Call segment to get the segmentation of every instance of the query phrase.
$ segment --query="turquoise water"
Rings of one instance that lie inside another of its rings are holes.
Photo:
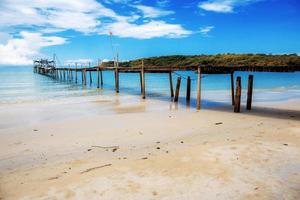
[[[42,101],[49,101],[74,97],[105,95],[115,96],[114,87],[114,76],[113,72],[103,72],[104,81],[104,85],[102,89],[97,89],[96,82],[96,73],[92,73],[93,83],[89,84],[89,73],[87,73],[87,85],[82,87],[81,80],[81,74],[78,72],[78,84],[71,82],[54,80],[48,77],[33,73],[33,68],[27,66],[22,67],[18,66],[14,67],[10,66],[5,68],[0,66],[0,104],[23,103],[28,103]],[[254,101],[262,102],[267,101],[281,101],[300,98],[300,72],[295,73],[252,73],[254,76]],[[230,103],[230,75],[205,75],[202,81],[202,93],[203,99],[212,102],[219,102]],[[157,99],[164,99],[169,98],[170,94],[168,74],[146,74],[146,93],[147,97]],[[120,95],[140,95],[140,85],[139,74],[120,74]],[[178,74],[182,76],[182,81],[180,95],[183,101],[186,91],[186,81],[185,77],[191,76],[192,80],[192,98],[196,98],[196,74],[192,72],[176,72],[173,76],[173,84],[175,90],[176,81]],[[242,99],[244,102],[247,83],[247,78],[250,73],[241,72],[236,72],[235,77],[241,75],[244,95]]]

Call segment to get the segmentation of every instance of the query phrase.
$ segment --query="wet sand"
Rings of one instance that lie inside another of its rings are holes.
[[[180,104],[179,108],[173,104],[148,100],[144,101],[120,103],[119,101],[99,100],[87,103],[25,105],[1,107],[0,152],[0,199],[171,199],[300,199],[300,101],[283,102],[257,106],[251,111],[244,111],[239,114],[233,113],[230,106],[204,109],[198,112],[193,108],[187,109]]]

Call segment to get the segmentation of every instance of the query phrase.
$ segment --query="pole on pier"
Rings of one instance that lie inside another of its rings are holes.
[[[200,110],[201,108],[201,75],[202,75],[200,66],[198,66],[198,70],[197,71],[198,75],[197,80],[197,110]]]
[[[232,105],[234,105],[234,72],[231,72],[231,93],[232,101]]]
[[[174,96],[173,83],[172,77],[172,73],[170,70],[169,74],[169,78],[170,90],[171,98],[175,97]]]
[[[181,77],[178,77],[177,79],[176,88],[174,102],[178,102],[179,94],[180,91]]]
[[[238,113],[240,112],[240,108],[241,94],[241,78],[239,75],[236,80],[236,91],[234,103],[234,112]]]
[[[247,107],[246,105],[247,110],[251,110],[252,105],[252,101],[253,87],[253,75],[249,75],[248,80],[248,84],[247,99]]]
[[[187,81],[187,86],[186,97],[186,101],[190,101],[191,86],[191,80],[190,76],[188,76]]]
[[[142,60],[141,76],[141,83],[142,97],[144,100],[146,98],[145,93],[145,73],[144,64],[144,60]]]

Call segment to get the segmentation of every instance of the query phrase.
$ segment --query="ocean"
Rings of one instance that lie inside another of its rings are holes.
[[[0,69],[0,104],[7,104],[31,103],[40,102],[50,102],[71,100],[80,97],[103,97],[107,96],[112,97],[116,95],[114,89],[114,76],[113,72],[103,72],[104,83],[103,88],[97,89],[96,77],[96,73],[92,73],[93,83],[89,83],[89,73],[87,73],[87,86],[81,85],[81,76],[78,72],[78,83],[64,81],[54,80],[52,78],[35,73],[33,73],[33,67],[29,66],[2,66]],[[253,102],[284,101],[300,98],[300,72],[292,73],[288,73],[236,72],[235,76],[242,76],[242,101],[245,101],[248,76],[250,74],[254,74],[254,85]],[[204,105],[212,105],[216,103],[231,104],[230,81],[230,75],[204,75],[202,82],[202,96]],[[168,74],[147,74],[145,75],[146,85],[146,97],[159,100],[169,100],[170,94]],[[140,99],[140,85],[139,74],[120,74],[120,96],[135,96]],[[175,90],[177,76],[182,76],[180,92],[180,102],[185,101],[186,89],[186,77],[190,76],[192,80],[191,102],[195,102],[196,94],[197,75],[192,72],[177,72],[173,74],[173,86]]]

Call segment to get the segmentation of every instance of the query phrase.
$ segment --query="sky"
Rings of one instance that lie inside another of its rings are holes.
[[[136,58],[169,55],[185,55],[231,53],[247,53],[286,54],[295,53],[300,54],[300,0],[294,0],[148,0],[4,0],[0,0],[0,65],[31,65],[33,59],[44,58],[51,58],[54,52],[62,64],[78,62],[83,63],[90,62],[95,63],[99,59],[106,61],[111,60],[118,52],[120,61],[132,60]]]

